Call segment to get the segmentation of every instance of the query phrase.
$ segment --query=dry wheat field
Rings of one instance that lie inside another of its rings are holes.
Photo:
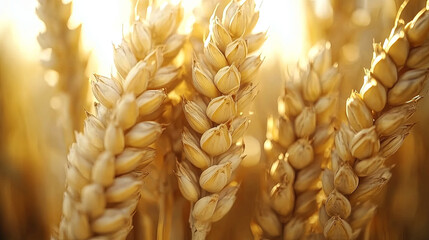
[[[424,0],[69,0],[3,0],[0,7],[0,239],[107,240],[111,239],[178,240],[226,240],[269,239],[276,240],[429,239],[429,106],[427,81],[429,73],[429,3]]]

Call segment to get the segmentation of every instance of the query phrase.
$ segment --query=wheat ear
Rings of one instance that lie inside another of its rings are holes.
[[[192,32],[190,34],[190,41],[195,52],[202,52],[204,48],[204,39],[207,35],[209,31],[210,20],[212,15],[217,13],[223,11],[225,7],[229,2],[228,0],[202,0],[197,8],[195,8],[193,12],[193,16],[195,17],[195,21],[192,28]]]
[[[39,34],[37,39],[42,49],[50,49],[51,53],[49,59],[42,61],[43,66],[47,69],[58,72],[58,80],[56,84],[56,89],[68,99],[64,103],[66,111],[65,116],[62,115],[64,132],[67,144],[71,144],[73,137],[73,131],[81,130],[83,121],[86,113],[82,110],[86,107],[87,99],[88,82],[86,80],[85,71],[87,64],[87,56],[83,54],[80,48],[80,43],[81,25],[71,30],[67,25],[71,14],[72,2],[65,4],[60,0],[39,0],[39,6],[36,10],[37,15],[44,23],[46,27],[45,32]]]
[[[262,206],[257,212],[256,218],[265,235],[273,237],[280,236],[284,239],[300,239],[305,235],[308,218],[317,211],[316,196],[319,190],[316,184],[320,178],[322,162],[327,160],[326,150],[331,148],[333,142],[334,132],[332,121],[337,110],[336,106],[340,76],[337,65],[331,63],[331,51],[329,43],[322,43],[310,51],[308,64],[297,70],[295,75],[289,75],[285,84],[284,93],[279,97],[278,104],[279,117],[275,119],[271,118],[268,123],[267,139],[264,145],[268,158],[272,159],[267,165],[269,176],[269,199],[261,202],[267,206]]]
[[[406,24],[399,17],[405,2],[400,11],[394,27],[383,45],[374,44],[374,53],[371,65],[371,69],[366,71],[365,81],[359,93],[354,91],[347,100],[346,109],[348,124],[343,124],[335,136],[335,149],[332,155],[331,166],[325,170],[322,176],[323,190],[327,197],[319,212],[319,220],[323,228],[324,236],[328,239],[355,239],[373,216],[375,212],[376,205],[371,203],[371,199],[384,187],[391,177],[391,168],[385,165],[385,161],[398,150],[405,138],[409,134],[412,124],[408,123],[409,118],[415,113],[417,101],[420,93],[426,80],[429,67],[428,55],[429,51],[429,11],[428,7],[421,10],[412,21]]]
[[[184,38],[175,32],[182,18],[182,10],[180,6],[166,5],[162,8],[155,8],[147,19],[136,20],[133,25],[133,31],[124,37],[123,42],[114,49],[114,62],[119,76],[111,78],[95,75],[96,81],[92,81],[92,91],[99,103],[95,103],[96,113],[88,115],[85,121],[83,133],[78,133],[68,155],[67,184],[63,202],[63,214],[59,232],[59,239],[125,239],[132,226],[132,218],[139,200],[143,174],[141,170],[153,160],[155,152],[149,145],[156,141],[163,131],[163,127],[160,123],[147,120],[155,117],[167,95],[162,88],[169,85],[177,79],[180,69],[170,63],[180,49]]]
[[[251,34],[259,16],[255,9],[255,4],[253,0],[248,0],[241,3],[232,0],[224,10],[222,21],[214,14],[211,19],[209,35],[205,41],[204,52],[194,58],[192,69],[192,83],[199,95],[193,101],[184,101],[184,113],[190,128],[184,128],[182,139],[185,161],[177,162],[177,172],[179,187],[184,197],[192,203],[190,218],[193,239],[204,239],[210,230],[212,222],[219,221],[230,209],[234,203],[238,185],[232,181],[234,173],[241,161],[244,146],[240,140],[248,125],[248,121],[244,110],[252,101],[256,94],[255,74],[262,62],[259,55],[249,55],[261,46],[265,39],[265,33]]]

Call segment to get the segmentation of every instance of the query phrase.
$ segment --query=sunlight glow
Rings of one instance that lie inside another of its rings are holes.
[[[243,140],[246,147],[245,148],[243,155],[245,155],[245,156],[241,163],[242,166],[249,167],[254,166],[259,163],[261,156],[261,149],[260,142],[254,137],[249,135],[245,135]]]
[[[27,59],[33,60],[38,58],[40,50],[36,38],[39,32],[44,29],[44,25],[38,18],[35,12],[36,7],[39,4],[34,0],[9,0],[5,1],[2,1],[2,5],[0,8],[0,33],[3,37],[4,33],[10,34],[6,38],[13,41],[20,47],[17,50],[23,52],[19,55]]]
[[[100,0],[73,0],[73,13],[69,26],[74,27],[81,23],[83,24],[82,32],[82,36],[85,49],[91,51],[93,56],[92,63],[96,65],[95,69],[99,74],[106,75],[110,74],[113,67],[112,44],[119,44],[124,34],[129,31],[129,17],[134,8],[131,5],[131,1],[115,0],[108,1]],[[193,18],[191,17],[192,11],[197,4],[195,0],[181,0],[184,11],[184,22],[180,30],[184,33],[190,32],[193,22]]]
[[[274,55],[280,52],[285,53],[281,58],[285,61],[296,61],[304,51],[305,44],[305,20],[303,14],[303,1],[287,0],[280,1],[262,1],[260,12],[259,22],[255,30],[260,31],[264,31],[268,30],[268,38],[265,45],[266,51],[262,50],[265,55],[274,54]]]
[[[269,151],[273,148],[272,143],[268,138],[264,143],[264,149],[265,151]]]
[[[113,0],[108,1],[98,0],[74,0],[72,15],[69,23],[69,27],[75,27],[82,23],[82,35],[83,49],[91,53],[90,69],[104,75],[109,75],[113,66],[112,49],[112,44],[121,42],[123,33],[128,32],[129,16],[132,10],[131,1]],[[282,51],[286,53],[282,59],[286,61],[293,61],[299,57],[305,48],[304,23],[301,2],[292,0],[276,1],[267,1],[255,0],[260,7],[260,16],[256,31],[268,31],[269,36],[264,51],[265,55]],[[44,24],[36,17],[35,10],[38,4],[36,0],[8,0],[3,4],[7,7],[0,8],[0,25],[9,26],[15,38],[27,53],[23,56],[30,58],[36,58],[41,51],[35,38],[44,28]],[[181,28],[181,32],[190,32],[193,22],[192,11],[199,5],[199,1],[193,0],[171,0],[171,2],[181,2],[184,8],[184,21]]]
[[[269,117],[268,115],[267,122],[267,127],[266,138],[269,139],[273,139],[273,134],[272,134],[274,127],[274,118],[271,114]]]
[[[189,33],[193,30],[192,29],[195,19],[193,15],[194,10],[198,5],[200,1],[198,0],[171,0],[171,3],[176,4],[181,3],[184,10],[184,17],[182,23],[179,28],[179,32],[184,33]]]
[[[286,113],[286,107],[285,103],[282,98],[278,98],[278,102],[277,100],[278,106],[278,113],[281,115],[285,115]]]
[[[53,70],[46,70],[44,75],[46,76],[44,78],[45,80],[49,86],[54,87],[57,83],[59,79],[59,73]]]
[[[91,67],[91,69],[102,75],[110,75],[113,64],[113,55],[112,57],[113,48],[112,44],[117,44],[121,42],[123,33],[127,30],[129,23],[129,18],[132,9],[131,5],[131,1],[111,0],[112,1],[96,0],[73,0],[73,10],[69,25],[71,27],[75,27],[82,23],[82,34],[83,46],[86,51],[90,51],[91,55],[91,59],[90,63],[97,67]]]

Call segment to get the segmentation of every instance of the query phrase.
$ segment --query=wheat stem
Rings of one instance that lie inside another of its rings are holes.
[[[162,173],[163,177],[161,177],[160,190],[159,212],[159,216],[157,228],[157,238],[158,240],[167,239],[164,235],[165,230],[166,207],[166,191],[163,185],[165,184],[165,174]]]
[[[163,160],[163,164],[160,169],[161,175],[159,179],[159,190],[160,194],[159,199],[160,197],[159,206],[159,214],[157,230],[157,239],[170,239],[171,226],[172,222],[173,206],[173,194],[170,177],[171,167],[171,163],[175,163],[175,157],[173,153],[169,152],[164,156]]]
[[[173,192],[170,190],[169,189],[167,196],[166,202],[167,202],[166,212],[165,216],[166,215],[165,227],[166,231],[165,235],[165,239],[171,239],[171,232],[173,220],[173,209],[174,199]],[[168,187],[171,188],[171,186]]]

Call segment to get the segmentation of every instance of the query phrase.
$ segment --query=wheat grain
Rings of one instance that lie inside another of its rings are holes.
[[[197,52],[202,52],[204,48],[204,38],[208,35],[209,31],[210,17],[214,14],[218,15],[218,13],[222,13],[224,9],[229,2],[228,0],[202,0],[197,8],[193,9],[193,16],[195,17],[195,21],[192,28],[192,32],[190,34],[190,42],[194,51]]]
[[[279,97],[279,116],[273,125],[273,119],[269,120],[265,149],[269,158],[274,157],[275,161],[268,162],[270,195],[269,201],[260,203],[271,207],[277,214],[277,221],[281,223],[276,231],[266,229],[267,223],[262,222],[259,216],[259,223],[267,235],[272,237],[281,235],[283,239],[299,239],[304,236],[309,225],[306,219],[316,211],[317,207],[316,197],[317,191],[316,183],[320,176],[322,163],[326,157],[325,150],[331,147],[333,140],[333,134],[332,117],[336,110],[335,103],[338,94],[337,89],[339,82],[339,73],[336,65],[331,64],[330,43],[322,43],[313,48],[309,55],[309,64],[304,66],[293,75],[289,75],[285,85],[284,94]],[[269,148],[275,144],[275,149]]]
[[[82,129],[82,125],[85,115],[84,109],[88,103],[86,99],[88,88],[88,83],[86,80],[85,71],[87,64],[87,57],[80,48],[80,43],[81,25],[73,29],[68,28],[68,22],[71,15],[72,2],[65,4],[60,0],[46,1],[48,0],[40,0],[36,13],[46,26],[45,32],[39,34],[37,39],[42,49],[46,51],[51,49],[49,59],[43,59],[41,62],[46,69],[52,70],[58,72],[58,77],[56,85],[56,89],[60,96],[65,96],[64,105],[65,112],[61,118],[67,146],[73,141],[73,131]]]
[[[184,197],[192,202],[190,221],[193,239],[205,239],[207,234],[210,230],[212,222],[219,221],[230,209],[234,203],[239,185],[233,182],[234,172],[241,162],[244,149],[240,139],[248,125],[248,121],[244,109],[251,103],[256,93],[254,77],[262,62],[260,57],[249,56],[253,51],[259,48],[265,39],[265,34],[251,34],[259,16],[255,9],[255,1],[249,0],[241,3],[232,0],[224,10],[222,21],[216,16],[215,11],[210,20],[210,32],[205,42],[203,52],[199,51],[193,61],[192,70],[192,83],[199,96],[190,101],[184,101],[184,112],[191,129],[185,128],[182,136],[184,155],[187,161],[177,162],[179,185]],[[251,37],[253,41],[245,41]],[[197,172],[193,166],[198,167]]]
[[[427,7],[421,10],[412,21],[406,24],[399,18],[405,4],[401,8],[391,33],[382,46],[378,44],[374,44],[374,53],[370,70],[366,71],[365,81],[359,93],[353,92],[347,101],[346,110],[348,124],[343,124],[335,138],[335,148],[331,161],[330,169],[325,171],[322,181],[327,198],[319,213],[320,222],[324,230],[324,234],[327,239],[355,239],[373,216],[375,207],[370,201],[385,185],[391,177],[390,167],[386,167],[385,163],[388,158],[397,151],[413,125],[407,122],[416,110],[416,104],[420,92],[427,77],[428,65],[426,47],[428,43],[427,38],[429,30],[429,11]]]
[[[180,71],[171,62],[184,40],[175,32],[181,20],[182,10],[180,6],[166,5],[162,8],[154,8],[150,16],[145,19],[136,20],[131,33],[123,38],[123,42],[114,49],[114,61],[119,76],[111,78],[95,75],[96,81],[92,82],[92,92],[99,102],[95,105],[96,113],[87,116],[83,133],[78,133],[68,155],[67,184],[63,202],[63,214],[59,234],[59,239],[125,239],[132,226],[132,218],[139,200],[143,175],[140,170],[151,162],[155,155],[154,149],[147,147],[158,139],[164,128],[159,122],[145,120],[157,113],[166,95],[164,91],[159,89],[175,83]]]

